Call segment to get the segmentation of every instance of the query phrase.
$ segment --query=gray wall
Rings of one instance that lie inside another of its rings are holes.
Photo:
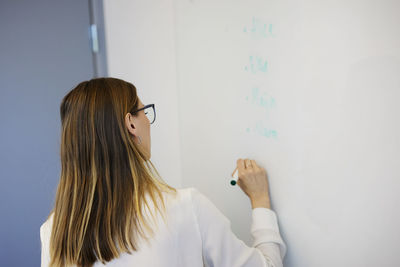
[[[28,1],[1,0],[0,5],[0,209],[0,266],[40,266],[40,250],[39,227],[45,220],[53,204],[56,187],[59,179],[60,167],[59,149],[60,131],[59,107],[62,97],[78,83],[94,77],[93,57],[90,47],[90,41],[88,32],[90,21],[89,2],[80,0],[68,1],[56,1],[44,0]],[[96,60],[101,66],[98,74],[104,77],[106,70],[104,58]],[[101,15],[102,9],[101,3],[97,2],[95,13]],[[105,50],[104,42],[100,42],[100,49]],[[104,40],[104,35],[100,33],[100,40]]]

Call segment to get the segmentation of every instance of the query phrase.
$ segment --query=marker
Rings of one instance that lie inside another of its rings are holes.
[[[232,177],[236,179],[235,180],[231,180],[230,183],[232,186],[236,185],[238,178],[238,171],[237,167],[235,171],[232,175]]]

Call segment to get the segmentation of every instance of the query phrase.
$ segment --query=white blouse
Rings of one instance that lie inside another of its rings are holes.
[[[195,188],[178,189],[176,198],[167,193],[163,194],[166,205],[167,224],[160,215],[157,216],[158,228],[154,228],[154,237],[148,242],[139,239],[139,250],[130,254],[126,253],[121,254],[119,258],[114,259],[104,265],[99,261],[94,264],[95,267],[100,266],[126,267],[130,266],[151,267],[201,267],[205,266],[226,267],[237,267],[241,266],[252,267],[282,267],[282,261],[286,253],[286,246],[280,235],[275,211],[265,208],[258,208],[252,209],[252,216],[251,233],[254,239],[252,247],[248,246],[233,233],[230,226],[231,223],[209,199]],[[53,215],[40,227],[40,234],[42,250],[41,255],[41,267],[49,266],[49,242]],[[149,214],[147,209],[144,209],[145,217]],[[153,201],[149,201],[150,206]],[[151,226],[156,226],[150,223]]]

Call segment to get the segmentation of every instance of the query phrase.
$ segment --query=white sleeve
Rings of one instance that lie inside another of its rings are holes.
[[[40,228],[40,232],[41,248],[41,267],[48,267],[49,265],[50,258],[49,251],[49,246],[48,242],[49,238],[48,239],[46,228],[45,230],[46,225],[42,225]]]
[[[266,259],[271,261],[274,267],[281,267],[283,266],[282,262],[287,250],[286,245],[280,236],[279,229],[277,221],[277,217],[274,211],[270,209],[266,208],[256,208],[252,210],[252,218],[251,233],[254,239],[253,246],[259,249]]]
[[[286,252],[286,247],[276,229],[272,219],[277,217],[270,216],[267,210],[257,208],[252,210],[252,225],[251,227],[252,235],[255,239],[253,247],[248,246],[233,233],[230,227],[231,223],[212,202],[195,188],[191,188],[192,203],[202,240],[203,258],[206,266],[233,267],[281,267],[283,258]],[[284,249],[280,251],[279,245]]]

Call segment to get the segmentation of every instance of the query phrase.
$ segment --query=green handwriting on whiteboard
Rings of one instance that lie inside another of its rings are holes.
[[[255,127],[254,131],[260,135],[264,137],[271,138],[277,138],[277,132],[276,130],[264,127],[260,122],[258,122]]]
[[[265,60],[258,56],[249,56],[249,61],[248,65],[245,66],[245,70],[248,71],[250,71],[252,73],[262,72],[266,73],[267,72],[268,64],[267,60]]]
[[[278,136],[277,130],[271,128],[265,127],[261,121],[258,121],[252,129],[251,128],[247,128],[246,131],[248,134],[251,131],[263,137],[274,139],[276,139]]]
[[[255,105],[263,108],[267,110],[272,108],[276,108],[276,102],[275,98],[269,95],[268,93],[264,92],[260,92],[260,89],[257,87],[253,87],[251,91],[251,103]],[[248,96],[247,98],[246,96],[246,100],[249,100]]]
[[[275,35],[273,32],[274,27],[273,24],[267,23],[265,23],[260,19],[253,17],[252,18],[252,22],[250,26],[246,26],[243,28],[243,32],[250,35],[254,37],[259,37],[264,38],[271,37],[275,37]]]
[[[271,109],[276,108],[276,99],[266,92],[261,90],[257,87],[253,87],[250,94],[246,98],[249,104],[253,105],[257,107],[257,109],[262,108],[267,114],[261,115],[263,119],[257,121],[254,127],[250,127],[246,128],[246,132],[248,133],[252,132],[258,135],[268,138],[277,138],[278,134],[277,135],[277,130],[270,127],[266,127],[265,124],[269,124],[268,122],[268,118],[271,114],[270,113]],[[258,111],[257,114],[261,114]]]

